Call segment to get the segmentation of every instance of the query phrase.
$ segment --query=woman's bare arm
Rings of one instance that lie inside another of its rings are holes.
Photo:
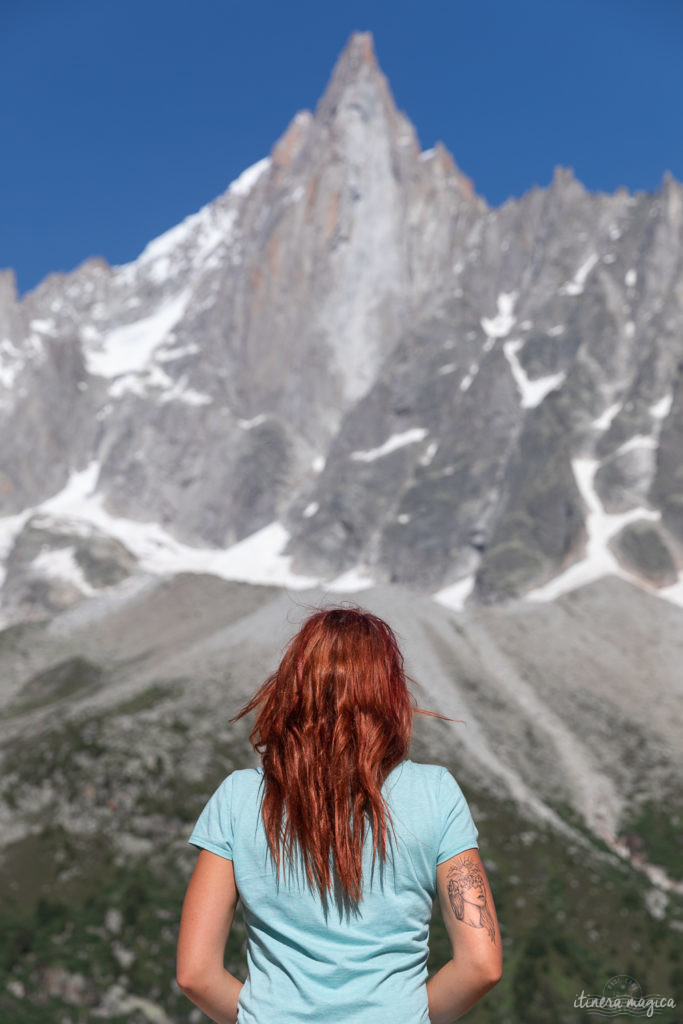
[[[427,981],[427,989],[431,1024],[451,1024],[460,1017],[500,980],[502,972],[502,946],[499,928],[490,887],[477,848],[472,848],[463,852],[437,866],[437,888],[442,916],[450,939],[453,955],[451,960]]]
[[[238,897],[232,861],[205,850],[201,850],[185,896],[178,937],[176,979],[181,990],[211,1019],[219,1024],[235,1024],[237,1017],[237,1000],[243,984],[223,967],[225,947],[231,928]]]

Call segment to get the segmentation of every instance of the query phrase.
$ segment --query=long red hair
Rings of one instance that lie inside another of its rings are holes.
[[[391,770],[408,755],[414,711],[442,718],[447,717],[415,707],[408,689],[403,657],[392,629],[382,619],[356,606],[319,610],[308,617],[290,643],[278,667],[231,722],[259,708],[249,740],[261,756],[265,782],[262,810],[267,840],[279,874],[282,857],[291,862],[297,849],[301,852],[309,885],[315,884],[323,898],[332,885],[330,858],[332,852],[338,881],[345,899],[361,900],[362,853],[367,824],[373,831],[373,855],[386,859],[387,826],[392,822],[380,788]]]

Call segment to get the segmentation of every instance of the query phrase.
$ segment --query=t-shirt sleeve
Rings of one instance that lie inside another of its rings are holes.
[[[440,832],[437,848],[437,865],[467,849],[478,848],[478,831],[475,825],[467,802],[458,784],[450,772],[444,768],[440,779],[438,793],[438,805],[440,816]]]
[[[188,842],[201,849],[206,849],[229,860],[233,860],[233,828],[232,805],[233,775],[231,774],[222,782],[209,799],[203,809],[195,825]]]

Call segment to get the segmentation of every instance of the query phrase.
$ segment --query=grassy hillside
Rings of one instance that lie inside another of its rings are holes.
[[[182,898],[197,853],[185,841],[207,797],[230,770],[254,763],[243,727],[203,725],[179,710],[174,698],[182,681],[169,687],[153,687],[112,711],[59,725],[7,747],[1,792],[3,818],[28,820],[31,829],[6,847],[0,867],[0,886],[7,895],[0,911],[0,1018],[19,1024],[101,1021],[140,1024],[150,1021],[194,1024],[205,1019],[174,986],[175,945]],[[680,957],[681,899],[663,898],[640,873],[595,844],[572,843],[524,819],[514,805],[489,792],[468,786],[465,765],[449,765],[462,784],[480,831],[480,847],[493,890],[505,948],[504,980],[467,1017],[477,1024],[560,1024],[587,1019],[572,1003],[580,991],[599,993],[614,974],[631,974],[645,991],[678,996],[683,990],[683,963]],[[631,823],[651,845],[653,829],[665,860],[677,838],[666,808],[659,806]],[[226,963],[239,977],[245,970],[245,933],[239,913],[226,950]],[[449,957],[448,941],[437,911],[432,924],[430,974]],[[415,760],[429,760],[427,732],[416,743]]]

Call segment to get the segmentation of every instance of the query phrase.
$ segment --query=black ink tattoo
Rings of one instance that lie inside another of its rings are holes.
[[[495,924],[487,905],[486,885],[480,867],[471,857],[465,857],[450,869],[448,876],[448,893],[451,906],[457,919],[473,927],[487,929],[491,941],[495,943]]]

